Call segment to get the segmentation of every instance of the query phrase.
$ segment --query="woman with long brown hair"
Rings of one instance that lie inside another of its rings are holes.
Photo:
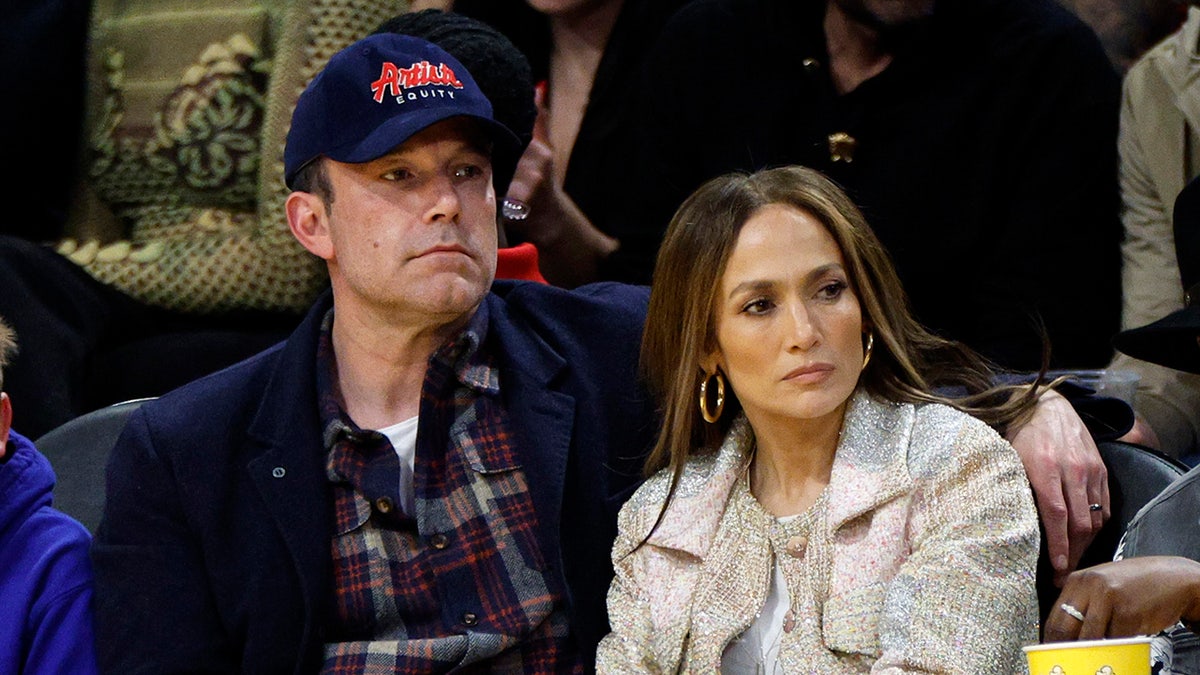
[[[1039,535],[1033,499],[1017,454],[992,428],[1021,420],[1036,403],[1036,389],[993,388],[989,366],[969,349],[931,334],[914,321],[888,256],[853,203],[831,182],[813,170],[791,167],[714,179],[695,192],[676,213],[659,254],[642,351],[643,368],[662,405],[664,426],[646,469],[654,474],[622,510],[613,558],[617,573],[608,598],[613,633],[601,643],[598,666],[604,672],[925,672],[1014,673],[1024,668],[1020,645],[1035,641],[1038,610],[1033,583]]]

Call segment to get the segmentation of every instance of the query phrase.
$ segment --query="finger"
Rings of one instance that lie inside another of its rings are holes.
[[[533,131],[533,138],[544,143],[549,143],[548,129],[547,128],[549,111],[547,105],[546,96],[547,82],[543,80],[536,85],[534,91],[534,100],[537,113],[535,119]]]
[[[1057,599],[1047,617],[1044,629],[1044,640],[1049,642],[1076,640],[1083,623],[1060,608],[1063,603],[1072,605],[1068,592],[1063,592]]]
[[[519,161],[507,193],[508,197],[529,203],[534,201],[534,195],[545,180],[546,174],[545,168],[550,158],[551,154],[549,147],[539,141],[534,140],[528,146]]]
[[[1111,495],[1109,489],[1109,483],[1107,473],[1107,468],[1102,462],[1098,468],[1098,475],[1096,479],[1098,488],[1098,493],[1097,502],[1102,505],[1103,522],[1106,522],[1111,516]]]
[[[1074,570],[1087,547],[1091,542],[1100,527],[1094,525],[1092,514],[1089,507],[1092,502],[1089,497],[1086,479],[1082,479],[1073,485],[1064,485],[1063,489],[1067,504],[1068,532],[1069,540],[1069,559],[1067,569],[1059,572],[1069,572]]]
[[[1106,500],[1102,494],[1100,485],[1095,485],[1089,489],[1088,506],[1092,532],[1097,534],[1101,529],[1106,521],[1105,510],[1105,506]],[[1093,508],[1099,506],[1098,510]]]
[[[1105,638],[1107,632],[1112,610],[1111,606],[1103,596],[1099,597],[1092,596],[1092,602],[1088,603],[1087,599],[1081,599],[1080,604],[1075,606],[1085,617],[1079,629],[1078,638],[1084,640]]]
[[[1068,535],[1068,516],[1067,509],[1061,489],[1061,485],[1055,477],[1054,490],[1044,489],[1037,492],[1039,499],[1038,505],[1045,533],[1048,555],[1055,574],[1056,585],[1061,586],[1069,564],[1070,542]]]

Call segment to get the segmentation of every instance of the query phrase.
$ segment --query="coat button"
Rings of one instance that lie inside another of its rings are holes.
[[[380,513],[385,515],[389,513],[393,510],[394,506],[393,500],[386,496],[376,499],[374,506],[376,510]]]
[[[462,618],[462,622],[467,626],[476,626],[479,620],[478,617],[475,613],[471,612],[465,612]]]
[[[802,536],[794,536],[787,541],[786,546],[786,551],[791,557],[802,558],[805,554],[808,541],[806,537]]]
[[[820,67],[820,62],[816,59],[811,57],[803,59],[802,66],[807,73],[815,73]]]
[[[272,476],[277,479],[282,478],[286,475],[286,470],[282,467],[275,467],[272,471]]]
[[[435,549],[442,550],[448,547],[448,538],[443,534],[434,534],[430,539],[430,544]]]

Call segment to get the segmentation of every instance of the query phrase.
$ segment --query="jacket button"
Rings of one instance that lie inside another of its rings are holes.
[[[796,536],[789,539],[786,544],[786,551],[791,557],[802,558],[805,554],[808,541],[806,537],[802,536]]]
[[[272,476],[277,479],[282,478],[286,475],[286,470],[282,467],[275,467],[272,471]]]
[[[448,547],[448,538],[443,534],[434,534],[430,539],[430,544],[435,549],[442,550]]]
[[[473,626],[477,625],[478,621],[478,617],[475,613],[469,612],[465,612],[462,618],[462,622],[467,626]]]
[[[388,497],[380,497],[375,502],[375,509],[380,513],[385,515],[391,512],[394,507],[393,501]]]

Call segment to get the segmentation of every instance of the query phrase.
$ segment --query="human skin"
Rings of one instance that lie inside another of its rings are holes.
[[[1154,634],[1182,620],[1190,623],[1200,619],[1200,562],[1178,556],[1148,556],[1131,558],[1078,570],[1070,575],[1046,622],[1045,641],[1110,638]],[[1062,602],[1078,609],[1084,616],[1083,622],[1060,609]]]
[[[847,402],[858,382],[864,359],[862,311],[845,269],[843,254],[828,230],[810,214],[789,205],[771,204],[756,211],[743,225],[720,282],[715,311],[716,350],[706,359],[705,371],[725,373],[755,433],[757,448],[751,487],[766,509],[780,516],[805,510],[827,483]]]

